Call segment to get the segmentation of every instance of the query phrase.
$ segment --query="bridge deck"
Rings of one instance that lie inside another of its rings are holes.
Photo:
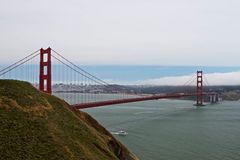
[[[71,105],[77,109],[82,109],[98,107],[110,105],[120,104],[136,102],[145,101],[153,100],[164,99],[168,99],[177,98],[186,97],[197,96],[197,93],[175,93],[173,94],[162,94],[150,96],[143,97],[131,98],[124,99],[112,100],[96,102],[94,102],[86,103]],[[203,93],[203,95],[212,95],[216,93],[214,93]]]

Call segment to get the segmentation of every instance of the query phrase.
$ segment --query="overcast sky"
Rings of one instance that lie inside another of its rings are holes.
[[[61,53],[66,57],[82,65],[91,64],[89,65],[101,64],[108,65],[112,64],[133,65],[203,65],[207,66],[211,65],[225,66],[240,65],[240,1],[238,0],[0,0],[0,63],[10,62],[18,59],[42,47],[46,47],[50,46]]]

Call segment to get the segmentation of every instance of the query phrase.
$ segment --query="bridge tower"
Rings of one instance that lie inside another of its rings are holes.
[[[51,49],[50,47],[48,48],[44,50],[45,49],[40,49],[40,78],[39,87],[40,91],[41,91],[51,94],[52,92],[52,86],[51,82],[52,78],[51,63]]]
[[[196,90],[197,100],[196,105],[198,106],[202,106],[203,104],[203,72],[201,71],[197,71],[197,86]]]

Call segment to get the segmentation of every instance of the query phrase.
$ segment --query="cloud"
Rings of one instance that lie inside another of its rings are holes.
[[[195,85],[196,83],[196,75],[194,74],[190,74],[192,75],[177,76],[165,77],[153,79],[144,80],[142,81],[138,81],[137,84],[142,85],[168,85],[172,86],[183,85],[187,83],[185,82],[189,82],[191,85]],[[240,71],[236,72],[220,73],[215,73],[205,74],[203,78],[206,85],[240,85]]]
[[[240,21],[238,21],[240,13],[239,7],[240,1],[234,0],[164,0],[92,0],[43,0],[39,1],[29,0],[1,0],[0,11],[0,57],[1,55],[0,63],[4,63],[13,62],[42,47],[45,48],[49,46],[58,51],[67,58],[77,63],[84,65],[94,65],[98,64],[103,65],[109,64],[118,65],[175,65],[226,66],[239,65],[240,53],[239,40],[240,34],[239,30],[240,26]]]

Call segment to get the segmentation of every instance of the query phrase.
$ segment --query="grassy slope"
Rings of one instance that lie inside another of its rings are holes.
[[[76,160],[126,160],[138,159],[133,155],[107,131],[92,118],[88,114],[73,109],[65,102],[57,98],[38,91],[28,83],[24,82],[8,80],[0,80],[0,159],[7,160],[12,159],[16,160],[20,159],[29,160],[41,159],[56,160],[63,160],[67,159]]]

